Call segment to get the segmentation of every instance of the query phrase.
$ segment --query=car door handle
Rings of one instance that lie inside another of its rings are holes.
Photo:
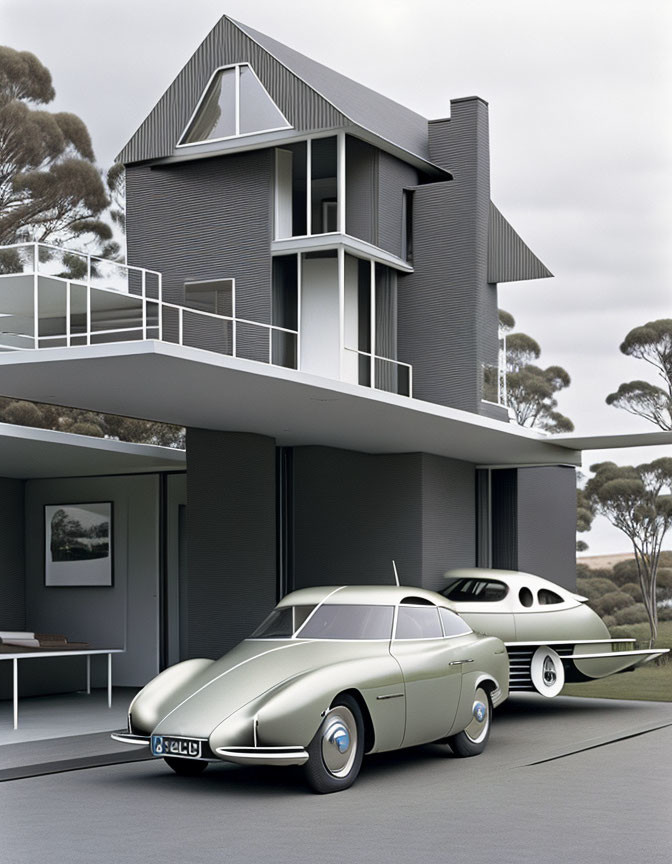
[[[452,666],[453,665],[460,665],[464,663],[471,663],[475,661],[472,659],[465,659],[467,660],[462,660],[450,661],[448,665]]]

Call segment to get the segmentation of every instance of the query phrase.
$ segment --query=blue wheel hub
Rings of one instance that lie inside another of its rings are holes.
[[[475,719],[479,722],[483,722],[486,716],[486,707],[484,703],[480,701],[476,701],[473,706],[473,715]]]

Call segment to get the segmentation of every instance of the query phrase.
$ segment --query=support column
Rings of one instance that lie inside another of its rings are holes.
[[[250,634],[274,605],[276,598],[275,448],[274,439],[259,435],[188,428],[187,433],[188,468],[187,473],[187,607],[184,622],[186,626],[186,657],[218,657]]]

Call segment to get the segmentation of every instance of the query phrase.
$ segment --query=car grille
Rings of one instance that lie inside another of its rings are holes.
[[[507,647],[510,667],[510,691],[516,692],[525,691],[536,691],[531,679],[531,663],[533,655],[539,646],[534,644],[533,646]],[[570,656],[573,652],[573,647],[570,643],[566,645],[555,645],[549,646],[561,656]]]

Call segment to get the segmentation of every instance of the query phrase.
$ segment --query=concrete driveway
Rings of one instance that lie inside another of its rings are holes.
[[[346,862],[410,862],[576,864],[670,864],[672,844],[672,704],[560,698],[554,701],[520,694],[497,711],[488,749],[473,759],[454,759],[444,747],[433,745],[367,758],[356,785],[344,793],[319,797],[305,790],[299,769],[254,769],[212,765],[200,778],[179,778],[157,760],[91,768],[0,783],[0,863],[11,864],[47,860],[60,864],[124,864],[128,862],[276,862],[286,864],[342,864]]]

